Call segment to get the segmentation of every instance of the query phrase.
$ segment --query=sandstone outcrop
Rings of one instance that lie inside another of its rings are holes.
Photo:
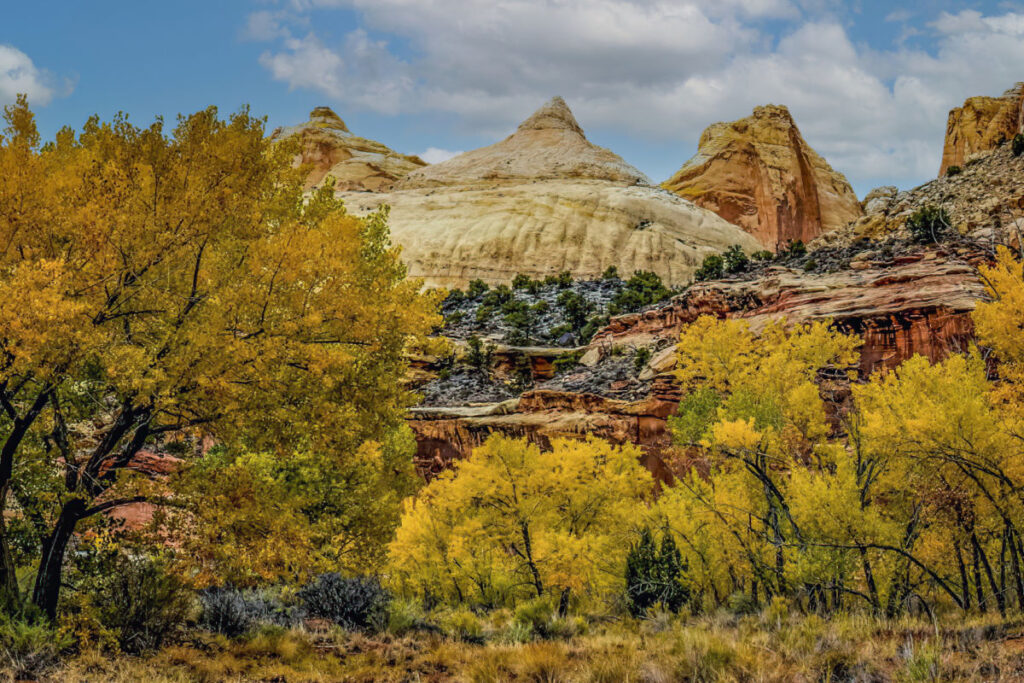
[[[654,309],[615,318],[591,341],[576,372],[584,374],[612,359],[620,348],[658,348],[638,378],[648,386],[645,398],[626,402],[591,393],[577,393],[548,389],[550,382],[516,399],[489,406],[417,409],[408,420],[418,440],[417,466],[426,477],[469,453],[493,432],[516,435],[546,446],[552,437],[596,434],[614,442],[632,442],[644,447],[646,464],[661,481],[671,481],[673,456],[667,418],[675,413],[681,396],[672,376],[675,360],[673,345],[683,327],[703,315],[747,320],[756,331],[768,322],[782,318],[792,323],[829,319],[845,331],[862,335],[860,375],[892,367],[918,353],[934,361],[966,348],[974,336],[970,313],[985,292],[972,264],[984,259],[985,253],[938,248],[919,248],[896,255],[875,257],[868,251],[855,258],[856,267],[829,273],[812,273],[777,266],[768,268],[752,278],[738,278],[702,283]],[[837,406],[847,398],[843,383],[826,382],[821,391]],[[606,393],[615,394],[614,385]]]
[[[708,127],[701,136],[698,151],[663,187],[712,211],[755,236],[766,249],[774,250],[792,240],[809,241],[823,233],[840,227],[861,215],[861,207],[849,183],[806,143],[786,107],[770,105],[756,108],[751,116],[729,123],[717,123]]]
[[[381,191],[389,189],[395,182],[411,172],[426,166],[426,162],[415,156],[399,154],[381,143],[353,135],[342,119],[328,107],[318,107],[311,112],[309,121],[298,126],[276,129],[272,135],[272,140],[281,140],[298,136],[301,150],[295,160],[296,165],[308,164],[311,168],[306,185],[307,189],[317,187],[329,176],[334,177],[336,190],[345,191]]]
[[[477,278],[493,284],[509,282],[519,272],[538,279],[567,270],[577,278],[596,278],[612,264],[625,276],[636,270],[652,270],[673,286],[687,283],[706,255],[719,252],[736,243],[749,252],[760,248],[755,239],[717,215],[664,190],[650,186],[645,176],[613,153],[589,142],[565,102],[556,97],[523,123],[516,132],[501,142],[410,173],[386,193],[340,193],[355,213],[369,212],[384,204],[391,206],[390,223],[393,240],[400,245],[411,276],[434,286],[460,287]]]
[[[1024,132],[1024,83],[1019,83],[999,97],[978,96],[967,99],[962,107],[951,110],[949,114],[939,175],[944,176],[950,166],[959,166],[1013,138],[1017,133]]]

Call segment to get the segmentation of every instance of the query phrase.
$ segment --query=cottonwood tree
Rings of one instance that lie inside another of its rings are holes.
[[[402,593],[426,595],[456,603],[507,605],[522,599],[549,597],[565,607],[571,595],[586,601],[604,598],[621,593],[628,545],[643,523],[654,489],[653,477],[639,464],[640,451],[633,445],[614,446],[593,436],[584,441],[556,439],[548,452],[526,441],[494,435],[452,471],[441,474],[408,503],[395,538],[389,549],[389,571],[394,587]]]
[[[66,128],[43,146],[24,97],[5,109],[6,126],[0,145],[0,509],[0,566],[0,585],[10,600],[19,599],[15,568],[30,561],[38,567],[31,600],[51,616],[56,612],[66,549],[80,525],[98,514],[154,494],[130,466],[139,453],[174,435],[212,436],[221,443],[279,455],[299,449],[319,457],[312,469],[333,471],[322,492],[346,496],[349,474],[383,494],[408,487],[406,454],[365,444],[387,444],[411,397],[397,382],[404,370],[402,350],[410,336],[424,335],[435,322],[436,301],[410,280],[389,242],[385,211],[362,221],[348,215],[328,189],[304,199],[300,169],[290,169],[291,149],[268,143],[261,122],[243,110],[224,121],[213,108],[182,118],[168,134],[161,121],[140,129],[121,116],[106,124],[92,117],[78,134]],[[380,527],[361,528],[356,514],[334,530],[337,542],[357,557]],[[13,545],[11,523],[36,534]],[[306,516],[333,514],[309,505]],[[272,511],[274,499],[250,501]],[[335,504],[351,511],[353,500]]]

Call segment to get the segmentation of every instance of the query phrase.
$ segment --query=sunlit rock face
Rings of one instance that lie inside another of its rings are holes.
[[[362,214],[388,204],[392,237],[400,246],[410,274],[433,286],[461,287],[478,278],[490,283],[508,283],[518,272],[538,278],[568,270],[576,278],[595,278],[611,265],[625,275],[637,270],[654,271],[672,286],[686,284],[705,256],[737,244],[749,252],[758,249],[758,243],[738,227],[680,197],[650,185],[645,176],[614,153],[590,143],[562,98],[554,98],[521,124],[511,136],[494,144],[412,172],[396,183],[391,191],[376,194],[341,192],[351,211]]]
[[[294,161],[296,165],[307,164],[311,167],[306,183],[307,190],[320,186],[328,176],[334,177],[336,189],[343,191],[380,191],[390,189],[395,182],[427,164],[417,157],[397,153],[381,143],[352,134],[342,119],[328,107],[318,107],[311,112],[309,121],[297,126],[276,129],[272,135],[272,140],[282,140],[297,137],[300,144],[300,152]]]
[[[767,249],[774,250],[792,240],[809,241],[823,233],[840,227],[862,215],[860,205],[849,183],[806,143],[786,107],[770,105],[756,108],[751,116],[729,123],[716,123],[707,128],[701,136],[698,151],[663,187],[712,211],[750,233]]]
[[[1024,130],[1024,83],[1019,83],[999,97],[978,96],[967,99],[962,107],[951,110],[949,114],[939,175],[944,176],[950,166],[963,166],[969,161],[994,149]]]

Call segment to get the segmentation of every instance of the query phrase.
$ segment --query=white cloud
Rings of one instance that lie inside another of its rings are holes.
[[[453,151],[434,147],[430,147],[424,152],[418,155],[423,160],[430,164],[440,163],[463,153],[462,151]]]
[[[857,185],[881,180],[906,186],[936,174],[947,111],[971,94],[998,94],[1021,78],[1024,61],[1024,16],[1010,12],[992,17],[973,10],[941,14],[930,24],[907,25],[905,33],[929,40],[928,50],[907,47],[901,40],[882,53],[853,41],[837,16],[834,0],[350,0],[291,0],[290,10],[305,18],[307,10],[335,7],[356,13],[362,26],[339,42],[326,43],[315,30],[277,39],[260,60],[276,78],[298,88],[316,89],[343,104],[391,114],[431,111],[453,115],[465,131],[496,137],[505,133],[553,94],[564,95],[585,127],[612,129],[661,141],[694,141],[708,123],[746,116],[754,106],[767,103],[788,104],[808,141]],[[782,20],[785,32],[779,37],[766,32],[762,19]],[[896,10],[885,19],[903,22],[911,17]]]
[[[48,104],[55,96],[69,92],[71,87],[70,83],[59,84],[49,73],[36,67],[31,58],[23,52],[10,45],[0,44],[0,103],[12,103],[18,94],[27,94],[31,105],[39,106]]]

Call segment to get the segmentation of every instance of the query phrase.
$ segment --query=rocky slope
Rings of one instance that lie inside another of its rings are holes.
[[[637,270],[653,271],[670,285],[686,284],[705,256],[736,244],[749,251],[760,248],[756,240],[715,214],[664,190],[650,186],[642,174],[613,153],[590,143],[562,98],[555,98],[523,123],[515,133],[503,141],[409,174],[388,193],[341,193],[355,213],[369,212],[384,204],[390,205],[392,237],[401,246],[412,277],[423,278],[428,285],[462,287],[475,278],[492,284],[508,283],[517,273],[539,278],[568,270],[576,278],[597,278],[612,264],[625,276]]]
[[[664,187],[738,225],[758,239],[764,247],[774,251],[791,240],[808,241],[823,233],[841,227],[861,214],[860,205],[849,183],[806,143],[786,107],[770,105],[756,108],[751,116],[729,123],[716,123],[706,129],[701,137],[697,153],[671,178],[663,183]]]
[[[277,129],[271,134],[272,141],[298,137],[301,149],[295,160],[296,165],[307,164],[311,166],[307,181],[307,189],[317,187],[329,176],[334,177],[336,189],[347,191],[381,191],[389,189],[395,182],[411,172],[427,165],[418,157],[399,154],[381,143],[356,136],[350,132],[343,120],[328,107],[318,107],[311,112],[309,121],[297,126]]]
[[[950,111],[948,121],[939,175],[944,176],[950,166],[962,166],[970,160],[995,148],[1018,133],[1024,132],[1024,83],[1019,83],[999,97],[978,96],[967,99],[963,106]]]

